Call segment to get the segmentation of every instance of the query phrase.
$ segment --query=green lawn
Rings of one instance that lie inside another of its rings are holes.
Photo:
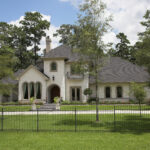
[[[139,114],[135,115],[136,114],[119,114],[115,115],[115,123],[114,120],[114,115],[112,114],[100,114],[99,117],[100,122],[96,122],[96,115],[92,114],[78,114],[77,117],[76,122],[75,121],[75,117],[74,112],[73,114],[57,115],[40,115],[39,113],[38,120],[36,115],[15,115],[7,116],[9,115],[4,115],[3,123],[3,127],[4,131],[11,130],[32,130],[36,131],[38,129],[41,131],[75,131],[75,123],[76,123],[76,127],[77,131],[113,131],[115,130],[119,132],[128,132],[137,133],[150,131],[150,114],[143,114],[141,118]],[[0,129],[2,129],[2,120],[0,115]]]
[[[38,132],[40,133],[32,132],[0,132],[0,150],[149,150],[150,148],[150,133],[135,134],[127,133],[102,132],[79,132],[75,133],[71,132]]]
[[[96,106],[94,105],[61,105],[61,110],[75,110],[75,108],[78,110],[96,110]],[[139,105],[115,105],[115,109],[118,110],[139,110]],[[99,110],[112,110],[114,109],[114,105],[99,105]],[[141,105],[143,111],[144,110],[150,110],[150,105]]]
[[[1,111],[3,107],[4,111],[8,111],[10,112],[13,111],[11,112],[16,111],[29,111],[33,108],[32,107],[28,105],[29,106],[24,105],[21,105],[17,106],[0,106],[0,111]],[[38,108],[41,106],[37,105],[37,109]]]
[[[99,116],[100,121],[98,122],[95,121],[96,115],[92,114],[77,115],[77,132],[75,132],[75,114],[57,115],[41,115],[39,111],[39,121],[38,127],[37,124],[37,115],[11,115],[13,116],[4,115],[3,126],[4,131],[0,131],[0,150],[150,150],[150,141],[149,143],[150,135],[150,114],[145,114],[140,117],[139,114],[117,114],[115,117],[115,125],[114,122],[114,115],[107,114]],[[0,115],[0,129],[2,128],[1,124],[2,119]],[[41,130],[37,132],[37,126],[39,130]]]
[[[78,110],[96,110],[96,106],[94,105],[61,105],[61,109],[62,111],[75,110],[75,108]],[[3,107],[4,109],[4,111],[29,111],[31,110],[31,106],[21,105],[19,106],[0,106],[0,112]],[[115,105],[115,109],[118,110],[139,110],[139,105]],[[112,110],[114,109],[114,105],[99,105],[99,110]],[[143,105],[141,106],[142,110],[150,110],[150,105]],[[39,106],[41,105],[37,105],[37,108],[41,107]]]

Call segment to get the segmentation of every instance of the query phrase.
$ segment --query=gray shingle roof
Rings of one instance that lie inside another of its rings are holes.
[[[150,80],[150,76],[147,71],[143,68],[132,63],[128,61],[118,57],[111,57],[110,59],[105,65],[99,73],[99,78],[100,82],[107,83],[127,82],[146,82]],[[46,54],[44,58],[64,58],[68,59],[68,63],[69,62],[77,61],[79,57],[76,53],[72,53],[71,48],[65,45],[62,45],[52,50],[48,53]],[[90,83],[93,83],[95,79],[91,78],[90,78]]]
[[[62,45],[58,47],[54,49],[53,49],[42,58],[61,58],[68,59],[69,62],[76,61],[77,61],[79,57],[77,53],[72,53],[72,51],[70,47],[65,45]]]
[[[134,64],[128,61],[118,57],[111,57],[104,66],[99,73],[99,81],[103,83],[114,83],[131,82],[146,82],[150,80],[150,76],[149,74],[144,68]],[[94,81],[94,79],[92,78],[90,78],[90,83],[93,83]]]

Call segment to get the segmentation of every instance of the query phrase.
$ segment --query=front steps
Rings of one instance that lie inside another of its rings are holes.
[[[46,110],[55,111],[56,109],[56,104],[52,104],[54,103],[50,104],[47,103],[41,106],[40,107],[38,110],[42,111]]]

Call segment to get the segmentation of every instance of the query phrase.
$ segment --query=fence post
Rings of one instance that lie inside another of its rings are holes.
[[[39,130],[39,111],[37,107],[37,133]]]
[[[116,109],[114,104],[114,130],[116,130],[116,122],[115,109]]]
[[[4,115],[4,111],[2,107],[1,116],[1,131],[3,131],[3,123]]]
[[[77,111],[75,106],[75,132],[77,132]]]
[[[141,111],[141,102],[139,105],[140,113],[140,118],[142,116]]]

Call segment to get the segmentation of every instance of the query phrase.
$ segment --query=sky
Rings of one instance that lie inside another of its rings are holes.
[[[78,5],[84,0],[1,0],[0,11],[0,21],[3,21],[9,23],[18,25],[20,20],[22,19],[26,11],[36,11],[40,12],[43,16],[43,18],[51,22],[50,30],[45,32],[51,37],[52,41],[52,48],[54,48],[58,46],[60,37],[53,37],[53,33],[55,33],[57,29],[59,29],[60,25],[65,24],[74,24],[77,19],[77,13],[79,12]],[[107,33],[103,38],[105,43],[107,43],[111,42],[115,43],[117,42],[116,35],[120,32],[124,32],[127,36],[131,43],[132,44],[133,44],[138,40],[137,33],[140,32],[144,31],[144,29],[140,24],[147,9],[150,9],[150,0],[103,0],[103,2],[105,2],[107,6],[107,12],[113,16],[113,21],[109,24],[112,26],[112,30]],[[41,46],[40,44],[41,49],[45,49],[45,39],[44,37],[41,41]]]

